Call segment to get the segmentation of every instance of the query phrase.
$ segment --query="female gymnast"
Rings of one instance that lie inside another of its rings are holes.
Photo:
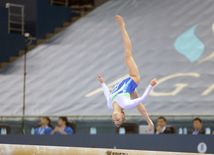
[[[132,56],[131,49],[131,42],[129,38],[128,34],[125,28],[125,24],[123,19],[121,16],[117,15],[115,17],[119,25],[122,32],[124,44],[125,46],[125,60],[127,68],[129,73],[129,77],[120,82],[116,85],[115,86],[112,92],[110,93],[102,78],[100,73],[97,74],[99,80],[102,86],[105,97],[106,97],[107,103],[108,108],[113,109],[112,119],[117,127],[121,126],[124,123],[125,119],[125,114],[123,110],[126,109],[136,106],[138,110],[145,119],[147,122],[149,126],[149,131],[151,131],[152,130],[154,126],[152,120],[150,119],[144,106],[141,102],[143,102],[148,96],[153,87],[157,84],[157,79],[155,78],[151,80],[150,84],[147,89],[141,97],[140,98],[135,88],[139,85],[140,81],[140,77],[139,73],[138,68]]]

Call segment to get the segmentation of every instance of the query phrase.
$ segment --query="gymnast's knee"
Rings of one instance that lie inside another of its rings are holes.
[[[128,59],[132,58],[132,54],[131,51],[125,51],[125,58]]]

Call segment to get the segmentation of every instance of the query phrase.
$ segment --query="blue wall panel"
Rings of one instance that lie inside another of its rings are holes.
[[[6,8],[0,7],[0,33],[7,33],[8,27],[7,29],[8,21],[8,10]]]
[[[24,49],[24,39],[21,35],[17,34],[8,34],[8,11],[5,7],[6,2],[25,5],[25,31],[30,33],[32,36],[37,38],[38,39],[45,38],[47,33],[52,33],[54,32],[54,28],[63,26],[63,22],[69,22],[71,19],[72,14],[71,13],[71,8],[67,7],[51,5],[49,0],[19,0],[17,3],[17,0],[1,0],[0,3],[0,62],[8,62],[10,56],[17,56],[19,51]]]
[[[0,7],[0,62],[8,62],[10,56],[17,56],[19,50],[24,49],[24,39],[22,35],[16,34],[8,34],[8,26],[7,28],[8,20],[8,10],[6,8]]]
[[[90,147],[95,146],[98,148],[113,148],[115,145],[117,149],[147,150],[156,151],[184,152],[198,153],[197,148],[199,143],[203,142],[207,145],[207,149],[206,153],[214,153],[214,146],[213,148],[214,140],[214,135],[173,135],[169,134],[155,135],[142,135],[134,134],[118,135],[114,134],[88,135],[87,134],[81,135],[74,135],[18,135],[14,135],[0,136],[0,143],[5,144],[14,144],[37,145],[59,146],[82,147]]]
[[[8,3],[20,4],[25,6],[25,30],[26,32],[30,32],[32,36],[36,37],[36,27],[37,15],[36,10],[37,12],[37,0],[0,0],[0,7],[5,7],[5,4]]]
[[[9,57],[12,56],[17,56],[19,51],[20,50],[24,50],[24,37],[22,35],[12,34],[3,34],[3,37],[0,37],[0,62],[7,62],[9,61]],[[1,33],[0,35],[2,35]]]
[[[49,0],[38,0],[37,3],[37,37],[38,39],[43,38],[45,38],[45,35],[48,33],[52,33],[54,32],[54,28],[63,26],[63,22],[70,22],[71,20],[71,8],[67,7],[58,6],[52,5],[50,5]]]

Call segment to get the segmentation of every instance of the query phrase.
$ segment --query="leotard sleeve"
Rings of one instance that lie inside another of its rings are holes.
[[[103,90],[104,94],[106,98],[107,102],[109,102],[109,98],[110,92],[105,83],[103,83],[102,85],[101,83]]]
[[[139,104],[145,100],[148,96],[153,87],[150,85],[149,86],[141,97],[137,98],[138,99],[130,100],[127,104],[126,102],[125,108],[131,108],[138,105]]]

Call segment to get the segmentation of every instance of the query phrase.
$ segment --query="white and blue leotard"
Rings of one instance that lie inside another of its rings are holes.
[[[116,85],[115,86],[111,94],[109,91],[109,90],[105,84],[106,83],[101,84],[103,89],[103,91],[107,101],[107,105],[109,109],[113,109],[113,102],[117,102],[120,106],[122,109],[126,109],[131,108],[138,105],[139,104],[145,100],[148,96],[153,87],[150,84],[149,86],[142,96],[136,99],[131,100],[130,98],[130,94],[134,91],[137,86],[137,85],[131,77],[127,77],[129,78],[125,79]]]

